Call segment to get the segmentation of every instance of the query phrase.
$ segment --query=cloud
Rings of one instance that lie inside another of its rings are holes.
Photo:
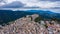
[[[18,1],[14,1],[14,2],[1,6],[0,7],[1,8],[20,8],[24,6],[24,4],[22,4],[22,3]]]
[[[48,9],[49,11],[57,13],[60,13],[60,9]]]
[[[13,2],[17,0],[0,0],[0,6],[2,6]]]
[[[49,10],[53,12],[60,13],[60,0],[6,0],[6,4],[2,2],[1,4],[0,2],[0,7],[1,5],[4,9],[4,7],[7,8],[11,8],[9,7],[14,8],[20,8],[25,7],[30,8],[37,8],[38,10],[38,8],[46,10]],[[16,3],[15,1],[20,1]],[[20,3],[21,3],[21,4],[20,5]],[[24,4],[25,4],[25,5],[24,6]],[[23,7],[21,7],[21,6],[22,6]]]
[[[19,8],[25,7],[30,8],[37,8],[38,9],[39,8],[44,10],[48,10],[58,13],[60,13],[60,0],[7,0],[0,2],[0,8]],[[20,2],[15,2],[15,1],[19,1]],[[7,3],[4,3],[5,2]],[[14,10],[15,9],[13,9],[13,10]]]
[[[60,1],[60,0],[38,0],[41,1],[49,1],[53,2]]]
[[[1,2],[0,5],[1,6],[5,4]]]
[[[25,1],[21,0],[17,0],[23,3],[24,4],[26,4],[25,7],[31,7],[35,6],[33,7],[37,6],[35,7],[45,8],[49,8],[53,7],[60,6],[60,1],[53,2],[47,1],[43,1],[39,0],[41,1],[37,0],[23,0]],[[52,1],[53,0],[51,0],[51,1]]]
[[[49,8],[56,7],[60,7],[60,1],[56,0],[6,0],[6,4],[3,4],[4,5],[10,4],[11,3],[15,1],[18,1],[26,5],[23,6],[25,7],[34,7],[45,8]],[[49,2],[51,1],[57,1],[55,2]],[[0,4],[2,5],[2,3]],[[13,7],[12,6],[12,8],[13,8]]]
[[[6,0],[4,1],[8,4],[13,2],[17,0]]]

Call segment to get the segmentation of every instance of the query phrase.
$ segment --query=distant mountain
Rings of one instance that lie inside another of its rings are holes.
[[[49,19],[53,18],[57,18],[60,19],[60,13],[56,13],[49,11],[37,10],[32,10],[22,11],[18,11],[6,10],[0,10],[0,24],[6,23],[9,24],[7,23],[15,20],[18,19],[27,15],[38,14],[43,18]]]
[[[20,8],[24,6],[24,4],[18,1],[16,1],[9,4],[6,4],[2,6],[0,6],[0,8]]]
[[[50,11],[38,10],[30,10],[26,12],[33,12],[40,15],[44,18],[56,18],[60,19],[60,13],[55,13]]]
[[[32,15],[34,13],[30,12],[32,13],[23,11],[18,11],[6,10],[0,10],[0,24],[6,23],[7,25],[9,21],[10,22],[20,18],[27,15]]]

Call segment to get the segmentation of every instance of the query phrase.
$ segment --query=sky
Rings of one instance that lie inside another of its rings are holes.
[[[60,0],[0,0],[0,8],[7,8],[7,7],[10,8],[11,7],[11,8],[18,8],[19,7],[19,8],[22,8],[22,7],[28,7],[28,8],[31,7],[32,8],[32,7],[37,7],[40,8],[40,9],[43,8],[44,9],[47,8],[47,10],[52,10],[54,12],[60,13],[59,9],[60,10]],[[16,5],[13,4],[15,3]],[[15,7],[12,6],[15,6]],[[22,5],[20,6],[20,5]],[[21,6],[23,6],[21,7]],[[55,10],[57,10],[55,11]],[[19,3],[20,2],[20,3]],[[19,6],[18,6],[19,5]],[[53,10],[54,9],[54,10]]]

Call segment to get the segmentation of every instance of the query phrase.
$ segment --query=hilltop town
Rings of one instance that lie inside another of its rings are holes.
[[[35,19],[40,16],[38,14],[34,14],[32,15],[28,15],[24,17],[23,17],[11,22],[9,22],[10,24],[9,25],[1,26],[0,27],[0,34],[60,34],[60,24],[56,23],[58,22],[53,20],[52,21],[44,20],[46,21],[42,20],[38,21],[40,22],[35,22]]]

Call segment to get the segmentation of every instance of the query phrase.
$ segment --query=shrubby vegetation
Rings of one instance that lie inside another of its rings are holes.
[[[41,20],[51,20],[49,21],[53,20],[58,22],[56,23],[59,23],[60,25],[60,18],[57,18],[53,17],[55,18],[52,17],[51,19],[47,18],[47,19],[40,16],[36,18],[35,19],[35,20],[33,21],[38,22]]]
[[[33,21],[38,22],[43,19],[39,16],[40,17],[34,18],[36,19]]]

